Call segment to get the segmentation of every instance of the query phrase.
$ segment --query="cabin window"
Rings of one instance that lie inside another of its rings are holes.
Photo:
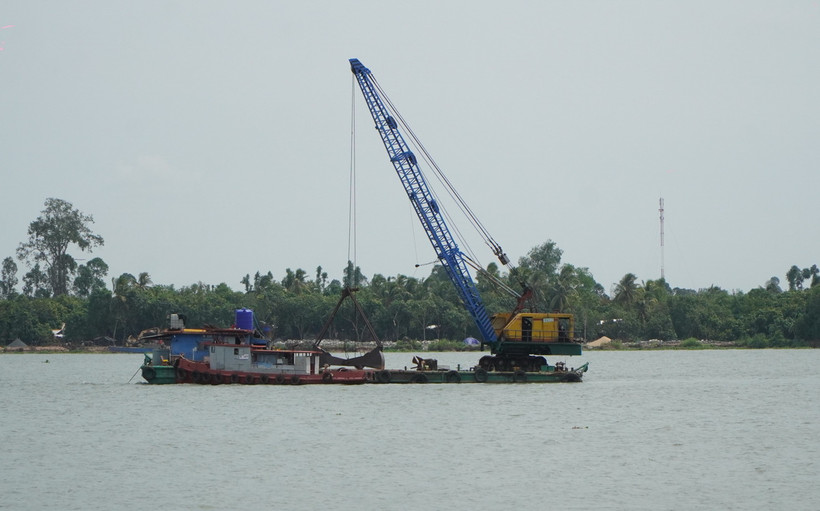
[[[239,355],[239,350],[240,349],[236,348],[234,350],[234,355]]]

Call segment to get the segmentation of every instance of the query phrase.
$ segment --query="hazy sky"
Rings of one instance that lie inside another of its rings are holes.
[[[78,258],[103,257],[111,274],[148,272],[156,284],[226,283],[238,290],[243,275],[271,271],[278,279],[299,266],[312,275],[319,264],[336,279],[347,262],[352,78],[347,59],[357,57],[370,69],[470,206],[514,261],[550,238],[564,251],[563,262],[586,267],[607,290],[628,271],[645,280],[660,277],[658,198],[665,198],[665,275],[672,287],[750,290],[796,266],[820,265],[820,199],[820,1],[434,1],[402,2],[143,0],[138,2],[5,0],[0,6],[0,259],[13,255],[48,197],[62,198],[96,219],[93,228],[106,245]],[[433,252],[414,216],[356,88],[357,262],[365,274],[428,276]],[[469,244],[485,266],[494,259],[478,240]]]

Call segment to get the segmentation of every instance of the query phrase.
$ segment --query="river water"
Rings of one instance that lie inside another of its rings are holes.
[[[297,386],[149,386],[133,375],[142,361],[142,355],[33,354],[0,356],[0,509],[110,510],[148,508],[210,510],[293,509],[461,509],[680,510],[820,509],[820,350],[728,350],[716,351],[589,352],[567,360],[567,365],[591,364],[583,384]],[[478,359],[475,353],[428,354],[443,364],[469,366]],[[409,366],[413,354],[388,353],[388,368]]]

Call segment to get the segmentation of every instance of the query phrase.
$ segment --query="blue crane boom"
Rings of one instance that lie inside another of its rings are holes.
[[[436,201],[427,184],[420,169],[415,155],[407,145],[398,129],[396,119],[386,107],[369,70],[357,59],[350,59],[351,69],[357,81],[385,148],[412,205],[443,267],[454,284],[465,307],[472,317],[486,343],[494,346],[497,342],[497,336],[476,286],[469,272],[465,257],[454,240]]]

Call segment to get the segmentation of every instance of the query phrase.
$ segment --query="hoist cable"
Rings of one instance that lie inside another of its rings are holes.
[[[492,250],[495,255],[501,257],[503,254],[503,249],[492,237],[463,198],[458,192],[429,153],[408,124],[398,111],[380,85],[371,75],[375,86],[381,94],[384,100],[390,107],[392,112],[397,120],[407,132],[416,146],[422,154],[423,159],[425,159],[434,171],[438,180],[442,183],[461,211]],[[460,238],[464,241],[463,237]]]
[[[434,169],[437,167],[428,152],[421,146],[420,142],[404,119],[381,87],[374,79],[374,85],[379,91],[383,97],[384,102],[389,105],[394,117],[405,131],[410,134],[411,138],[410,142],[421,152],[421,157]],[[428,186],[428,190],[439,205],[441,213],[449,223],[455,237],[459,239],[461,246],[475,258],[475,256],[466,239],[458,228],[458,223],[453,221],[443,203],[434,189]],[[450,195],[474,227],[475,223],[459,204],[459,200],[450,191]],[[452,190],[452,185],[448,186],[448,183],[441,178],[440,168],[436,177],[446,189]],[[421,176],[426,181],[423,170],[417,166],[416,169]]]
[[[356,165],[355,156],[355,143],[356,139],[355,134],[356,129],[355,114],[356,80],[355,82],[355,75],[352,79],[351,96],[351,115],[350,138],[350,159],[349,182],[349,203],[348,226],[348,249],[347,260],[353,262],[355,268],[356,260],[356,246],[357,242],[356,237],[356,176],[355,169]]]
[[[464,258],[466,263],[476,271],[478,275],[485,277],[498,287],[515,298],[518,298],[522,295],[509,286],[497,277],[492,274],[471,258],[465,256]]]

